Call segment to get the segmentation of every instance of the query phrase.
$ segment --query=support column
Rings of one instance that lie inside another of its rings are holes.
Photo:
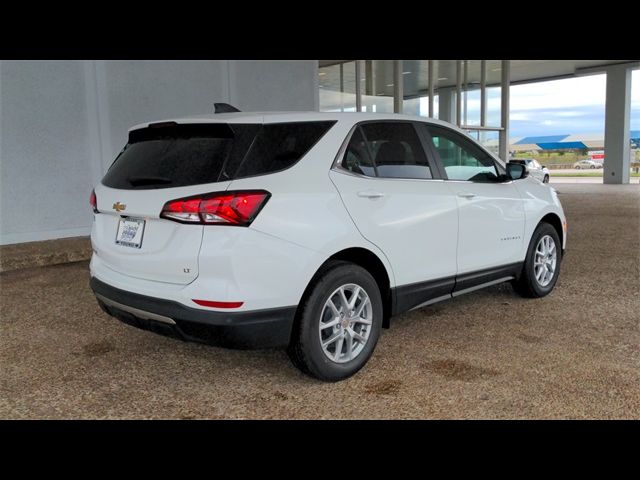
[[[458,126],[462,125],[462,60],[456,60],[456,120],[455,122]]]
[[[455,89],[452,87],[444,87],[438,89],[439,99],[439,106],[438,119],[454,124],[456,123],[455,93]]]
[[[509,160],[509,117],[510,109],[509,105],[510,95],[510,60],[503,60],[501,64],[501,125],[502,129],[499,134],[499,156],[506,164]]]
[[[434,102],[435,90],[434,77],[435,79],[434,70],[434,61],[429,59],[428,64],[428,79],[429,87],[428,85],[429,90],[428,105],[428,115],[430,118],[434,118]]]
[[[487,112],[487,102],[486,79],[487,69],[486,60],[481,60],[481,83],[480,87],[481,99],[481,113],[480,118],[481,122],[481,126],[486,126]]]
[[[606,81],[605,134],[605,154],[603,179],[605,184],[628,184],[630,180],[630,115],[631,93],[631,69],[623,65],[607,68]]]
[[[361,113],[362,109],[362,95],[361,80],[362,76],[361,71],[361,60],[355,60],[355,78],[356,86],[355,84],[356,106],[356,111]]]
[[[365,60],[365,94],[368,96],[374,95],[373,70],[373,60]]]
[[[403,108],[404,88],[402,71],[403,71],[403,60],[393,60],[394,88],[394,113],[403,113]]]

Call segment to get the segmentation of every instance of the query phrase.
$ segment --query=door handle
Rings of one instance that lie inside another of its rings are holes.
[[[457,194],[459,195],[457,196],[469,199],[473,198],[477,195],[476,194],[469,192],[461,192]]]
[[[384,197],[385,193],[374,191],[369,190],[365,191],[356,192],[359,197],[375,199],[375,198],[379,198]]]

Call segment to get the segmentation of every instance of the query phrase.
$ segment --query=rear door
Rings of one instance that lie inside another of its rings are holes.
[[[459,229],[457,254],[458,274],[463,275],[467,273],[505,266],[521,261],[520,255],[523,250],[525,218],[523,201],[512,181],[505,181],[504,169],[487,153],[466,136],[446,127],[428,125],[427,128],[446,176],[445,184],[454,195],[458,203],[459,213]]]
[[[198,259],[203,233],[203,226],[179,223],[160,218],[160,214],[165,203],[178,198],[199,194],[226,190],[229,184],[227,169],[235,168],[241,162],[260,125],[230,125],[222,124],[192,125],[163,124],[130,132],[128,143],[110,168],[100,184],[95,189],[99,213],[95,217],[92,233],[92,244],[95,253],[106,266],[118,272],[138,278],[186,285],[198,276]]]
[[[344,153],[330,174],[352,219],[363,236],[382,250],[392,265],[401,303],[396,310],[406,310],[430,299],[448,294],[452,289],[456,272],[456,249],[458,221],[456,200],[425,153],[423,140],[413,122],[388,121],[384,122],[365,122],[354,130]]]

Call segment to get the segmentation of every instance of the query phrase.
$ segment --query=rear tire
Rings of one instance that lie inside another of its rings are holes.
[[[364,366],[372,354],[378,340],[383,320],[383,308],[381,296],[377,283],[368,271],[357,265],[342,261],[331,261],[312,281],[307,294],[300,305],[290,344],[287,352],[295,366],[305,373],[321,380],[333,382],[350,377]],[[354,301],[353,294],[358,295]]]
[[[557,232],[553,226],[547,223],[540,223],[532,236],[520,277],[512,282],[515,291],[525,298],[539,298],[548,295],[553,289],[559,276],[562,253],[562,245]],[[540,253],[546,251],[545,245],[553,245],[554,258],[548,254]]]
[[[591,169],[595,169],[597,167],[595,165],[591,165],[590,167]]]

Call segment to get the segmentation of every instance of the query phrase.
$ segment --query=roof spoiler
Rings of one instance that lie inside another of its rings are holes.
[[[214,114],[225,113],[240,112],[240,110],[233,106],[229,104],[225,103],[214,103]]]

